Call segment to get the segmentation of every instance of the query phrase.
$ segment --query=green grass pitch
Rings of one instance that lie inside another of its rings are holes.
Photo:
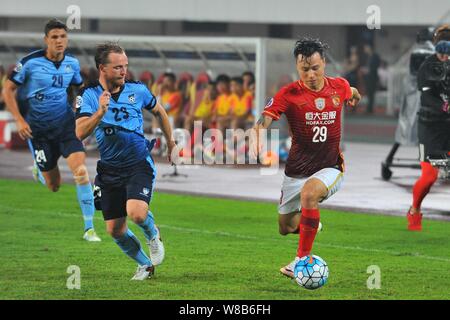
[[[101,213],[96,211],[95,226],[103,241],[99,243],[88,243],[82,240],[82,218],[76,199],[74,185],[63,185],[58,193],[53,194],[41,185],[31,182],[11,180],[0,180],[0,275],[0,299],[221,299],[225,300],[240,299],[300,300],[307,299],[450,299],[450,226],[448,222],[424,220],[424,232],[407,232],[406,218],[321,210],[321,219],[325,230],[316,237],[313,252],[326,260],[331,271],[327,285],[312,292],[301,288],[293,281],[279,274],[279,268],[292,260],[296,252],[298,237],[294,235],[283,237],[278,234],[276,204],[251,202],[159,193],[155,194],[150,206],[160,227],[166,250],[166,258],[163,264],[157,267],[155,278],[141,282],[130,281],[136,267],[134,262],[123,254],[106,233]],[[66,285],[70,275],[66,269],[72,265],[79,266],[81,273],[81,288],[69,290]],[[373,265],[380,267],[381,288],[371,290],[367,288],[368,267]],[[130,227],[143,243],[144,237],[138,228],[130,222]]]

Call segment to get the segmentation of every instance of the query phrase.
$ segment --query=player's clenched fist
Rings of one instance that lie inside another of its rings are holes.
[[[347,105],[351,107],[355,107],[359,102],[361,100],[361,96],[357,89],[352,87],[351,86],[352,96],[347,102]]]
[[[100,97],[99,98],[99,110],[101,114],[102,115],[103,115],[107,112],[110,102],[111,95],[108,91],[104,91]]]

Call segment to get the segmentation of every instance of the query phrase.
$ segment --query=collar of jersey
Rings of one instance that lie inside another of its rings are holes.
[[[111,94],[111,96],[115,101],[117,103],[121,93],[122,93],[125,87],[125,84],[121,86],[118,92]],[[105,90],[99,81],[98,84],[102,90],[102,91],[106,91]]]
[[[49,59],[46,55],[47,49],[44,49],[44,58],[49,61],[54,65],[56,69],[60,69],[59,68],[64,60],[66,56],[65,52],[64,51],[63,58],[59,61],[54,61]]]
[[[314,91],[310,89],[300,80],[298,80],[298,83],[300,87],[308,91],[309,92],[316,94],[320,94],[325,88],[328,84],[329,82],[327,77],[325,75],[324,80],[324,85],[321,90],[318,91]]]

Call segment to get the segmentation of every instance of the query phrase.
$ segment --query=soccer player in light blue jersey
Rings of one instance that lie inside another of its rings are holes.
[[[107,230],[121,250],[139,265],[132,280],[142,280],[152,277],[154,273],[154,266],[162,263],[164,256],[164,247],[160,237],[159,229],[155,226],[153,214],[149,210],[149,204],[152,196],[156,174],[156,169],[150,153],[152,145],[143,135],[143,109],[150,111],[157,119],[168,143],[169,162],[171,153],[176,146],[172,136],[172,131],[166,111],[143,83],[125,80],[128,64],[128,59],[124,50],[117,43],[107,43],[97,46],[95,57],[96,66],[99,71],[99,83],[83,89],[77,99],[76,134],[82,140],[94,132],[99,146],[100,158],[97,164],[97,176],[94,184],[99,187],[101,195],[100,202]],[[127,216],[140,227],[144,234],[149,250],[149,257],[142,249],[140,242],[127,225]]]
[[[54,192],[59,190],[61,183],[61,177],[57,162],[61,155],[66,159],[75,180],[78,200],[84,219],[84,233],[83,238],[88,241],[101,241],[94,231],[93,218],[95,210],[91,185],[85,163],[85,154],[82,142],[75,136],[75,117],[73,109],[68,100],[67,90],[72,86],[81,86],[82,82],[79,63],[75,57],[65,53],[68,43],[67,26],[54,18],[46,24],[44,40],[46,44],[46,49],[35,51],[20,60],[11,76],[4,85],[3,94],[7,108],[12,114],[16,122],[19,135],[23,139],[29,139],[31,149],[34,153],[34,158],[45,180],[47,187]],[[20,85],[21,94],[28,106],[28,111],[25,117],[21,115],[16,98],[16,92]]]

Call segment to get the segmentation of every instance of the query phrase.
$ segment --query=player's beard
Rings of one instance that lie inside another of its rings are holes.
[[[108,90],[112,92],[117,88],[119,88],[124,85],[125,81],[125,79],[123,78],[115,78],[107,80],[107,82]]]
[[[113,82],[115,87],[119,87],[123,86],[125,82],[125,78],[118,78],[113,81],[115,82]]]

